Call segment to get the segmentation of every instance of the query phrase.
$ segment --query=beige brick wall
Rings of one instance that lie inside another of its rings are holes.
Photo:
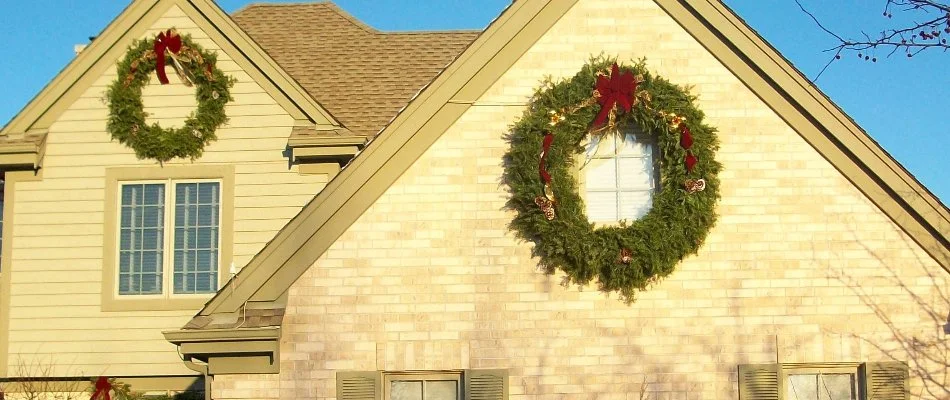
[[[897,349],[896,357],[907,360],[892,330],[940,340],[948,305],[935,288],[947,289],[945,272],[786,124],[650,0],[582,0],[476,104],[384,194],[292,288],[282,336],[280,381],[270,378],[251,389],[252,376],[216,378],[216,398],[335,398],[335,370],[427,370],[477,368],[509,368],[511,399],[635,399],[644,380],[650,399],[737,399],[737,365],[743,363],[861,361],[888,360],[881,350]],[[571,77],[590,56],[601,53],[627,59],[648,57],[648,67],[674,82],[693,86],[710,124],[719,127],[722,146],[717,158],[724,164],[719,221],[701,251],[629,306],[590,287],[560,286],[562,275],[547,276],[539,271],[529,244],[518,241],[507,227],[513,213],[504,209],[508,189],[501,181],[506,129],[521,113],[524,107],[487,105],[525,101],[544,75]],[[943,380],[947,369],[925,364]],[[921,379],[914,379],[915,396],[923,391]],[[923,310],[934,305],[936,321]]]

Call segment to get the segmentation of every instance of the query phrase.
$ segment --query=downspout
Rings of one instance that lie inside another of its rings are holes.
[[[184,361],[185,366],[190,369],[197,372],[201,373],[203,377],[204,381],[205,391],[204,389],[205,396],[205,400],[212,400],[212,396],[211,393],[213,376],[208,374],[208,364],[198,364],[193,361],[193,358],[189,357],[189,359]]]

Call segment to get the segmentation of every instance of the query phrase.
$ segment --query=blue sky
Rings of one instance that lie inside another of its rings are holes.
[[[894,157],[945,203],[950,202],[950,176],[945,165],[950,137],[945,114],[950,107],[950,74],[945,71],[950,54],[931,52],[909,59],[898,54],[889,58],[877,53],[878,63],[865,62],[850,54],[833,64],[818,81],[818,86],[855,120]],[[20,1],[0,0],[0,25],[5,26],[5,56],[0,59],[0,78],[5,96],[0,101],[0,121],[8,121],[73,58],[73,46],[99,33],[128,3],[123,0],[89,0],[83,1],[43,0]],[[368,24],[383,30],[482,29],[508,5],[510,0],[337,0],[337,4]],[[723,0],[811,79],[832,56],[821,51],[835,43],[801,12],[793,0]],[[882,16],[884,0],[801,0],[827,25],[846,35],[859,36],[861,27],[875,33],[887,22]],[[251,2],[246,0],[218,0],[229,13]]]

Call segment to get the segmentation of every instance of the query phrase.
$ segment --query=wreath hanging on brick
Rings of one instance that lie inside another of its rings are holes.
[[[597,278],[602,291],[617,292],[624,301],[632,302],[637,292],[670,273],[683,258],[698,251],[716,220],[715,206],[719,198],[719,173],[722,165],[714,159],[718,143],[715,129],[703,123],[704,114],[694,104],[695,98],[685,89],[649,72],[643,60],[629,66],[601,57],[590,61],[573,78],[557,82],[548,79],[535,93],[527,110],[511,131],[504,178],[513,193],[507,205],[518,213],[510,225],[521,238],[534,242],[541,267],[549,274],[559,269],[566,273],[568,282],[584,285]],[[594,136],[621,135],[631,127],[654,137],[659,155],[659,186],[654,194],[651,211],[636,221],[622,221],[616,226],[596,226],[589,221],[573,172],[577,156],[584,153],[582,142]]]
[[[230,89],[236,81],[216,68],[216,55],[203,49],[192,41],[189,35],[179,36],[173,29],[160,33],[153,39],[134,41],[124,59],[117,64],[118,77],[109,87],[106,97],[109,107],[109,116],[107,128],[112,138],[133,149],[139,159],[153,159],[164,162],[174,158],[199,158],[207,144],[216,139],[215,131],[228,120],[224,107],[231,100]],[[161,84],[169,84],[166,72],[166,66],[173,68],[185,85],[196,87],[197,108],[179,128],[163,128],[157,123],[147,124],[142,99],[142,88],[149,83],[152,72],[156,74]]]

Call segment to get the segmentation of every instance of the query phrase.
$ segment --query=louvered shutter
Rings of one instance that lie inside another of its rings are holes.
[[[862,366],[862,376],[864,380],[866,397],[869,400],[909,400],[908,380],[909,376],[908,366],[902,362],[878,362],[876,363],[867,363]]]
[[[508,396],[508,370],[466,370],[464,373],[464,398],[467,400],[507,400]]]
[[[777,400],[781,399],[780,365],[776,364],[744,364],[739,366],[738,370],[739,378],[739,396],[740,400]]]
[[[381,400],[382,396],[381,374],[376,371],[341,371],[336,374],[337,394],[337,400]]]

